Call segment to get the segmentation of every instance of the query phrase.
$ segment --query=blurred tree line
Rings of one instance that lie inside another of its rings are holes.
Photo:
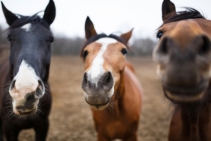
[[[55,55],[77,55],[77,57],[80,53],[81,49],[86,41],[85,38],[79,37],[75,37],[69,38],[71,37],[66,37],[58,36],[54,35],[55,37],[54,41],[52,45],[52,54]],[[130,49],[128,53],[129,56],[149,56],[151,55],[156,43],[155,41],[149,38],[137,38],[132,40],[134,41],[130,44],[129,45]],[[7,40],[7,34],[5,30],[0,26],[0,48],[3,48],[8,47],[9,43]]]

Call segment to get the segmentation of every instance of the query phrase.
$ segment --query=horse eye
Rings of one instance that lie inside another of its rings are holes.
[[[10,35],[7,36],[8,41],[11,41],[12,39]]]
[[[86,49],[83,53],[83,59],[85,59],[87,57],[88,53],[88,51]]]
[[[121,52],[123,55],[127,54],[127,51],[124,47],[121,51]]]
[[[164,32],[162,31],[158,31],[157,36],[157,37],[159,40],[162,36]]]

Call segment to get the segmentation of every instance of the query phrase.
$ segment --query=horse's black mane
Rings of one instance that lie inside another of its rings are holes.
[[[128,47],[127,44],[127,42],[122,38],[118,36],[113,34],[107,35],[103,33],[101,34],[99,34],[87,40],[81,51],[81,57],[83,55],[83,51],[85,47],[89,44],[98,40],[102,38],[105,38],[106,37],[114,39],[122,43],[127,47]]]
[[[193,8],[187,7],[184,8],[187,10],[183,11],[177,12],[177,14],[171,14],[167,15],[167,18],[166,16],[163,24],[170,23],[170,22],[174,22],[182,20],[191,19],[201,18],[205,19],[205,18],[200,12]]]
[[[40,23],[46,27],[47,28],[49,28],[49,26],[46,21],[41,18],[41,17],[37,15],[38,13],[35,14],[31,16],[25,16],[19,15],[17,16],[21,18],[18,18],[11,26],[10,24],[10,29],[20,27],[26,24],[31,23],[33,24]]]

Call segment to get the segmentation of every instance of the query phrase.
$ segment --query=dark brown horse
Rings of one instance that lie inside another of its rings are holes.
[[[94,26],[91,20],[87,17],[85,25],[85,29],[87,41],[81,53],[84,61],[84,67],[85,71],[83,80],[82,85],[86,102],[92,107],[93,119],[94,119],[95,127],[98,133],[98,141],[110,141],[117,138],[121,139],[124,141],[137,141],[137,132],[139,121],[140,113],[142,102],[142,91],[139,83],[134,73],[133,67],[130,63],[126,61],[126,55],[128,48],[127,43],[131,36],[132,30],[120,36],[100,34],[96,33]]]
[[[9,26],[8,31],[8,39],[10,43],[10,55],[5,59],[1,61],[0,68],[0,84],[2,88],[0,92],[0,140],[2,141],[5,136],[7,141],[17,141],[19,132],[24,129],[33,128],[36,134],[35,141],[45,141],[47,134],[49,125],[49,121],[48,117],[50,112],[51,104],[51,96],[48,83],[49,69],[50,65],[51,51],[50,47],[53,40],[53,36],[50,30],[50,24],[54,21],[55,15],[55,6],[53,0],[50,1],[44,12],[43,18],[41,18],[36,14],[32,16],[23,16],[14,14],[5,7],[2,2],[2,7],[4,15]]]
[[[176,105],[172,118],[169,131],[169,141],[211,141],[211,85],[210,81],[211,73],[211,21],[206,19],[196,10],[192,8],[186,8],[186,11],[176,12],[174,4],[169,0],[163,0],[162,13],[163,23],[158,30],[157,35],[160,40],[154,51],[153,56],[154,59],[158,64],[157,72],[161,78],[165,96]]]

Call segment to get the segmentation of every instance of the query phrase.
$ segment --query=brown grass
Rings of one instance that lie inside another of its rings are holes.
[[[96,133],[94,129],[92,117],[91,112],[89,106],[85,103],[81,88],[81,82],[83,74],[83,64],[82,60],[78,57],[53,57],[51,66],[50,79],[51,89],[53,96],[53,104],[51,113],[50,118],[50,128],[47,141],[96,141]],[[151,58],[129,58],[136,70],[136,73],[141,83],[144,90],[144,97],[143,106],[138,134],[140,141],[166,141],[167,139],[168,129],[172,108],[166,98],[164,98],[159,78],[157,77],[155,72],[156,68],[155,64],[152,62]],[[32,130],[22,131],[19,139],[22,141],[32,141],[34,138],[34,133]]]

